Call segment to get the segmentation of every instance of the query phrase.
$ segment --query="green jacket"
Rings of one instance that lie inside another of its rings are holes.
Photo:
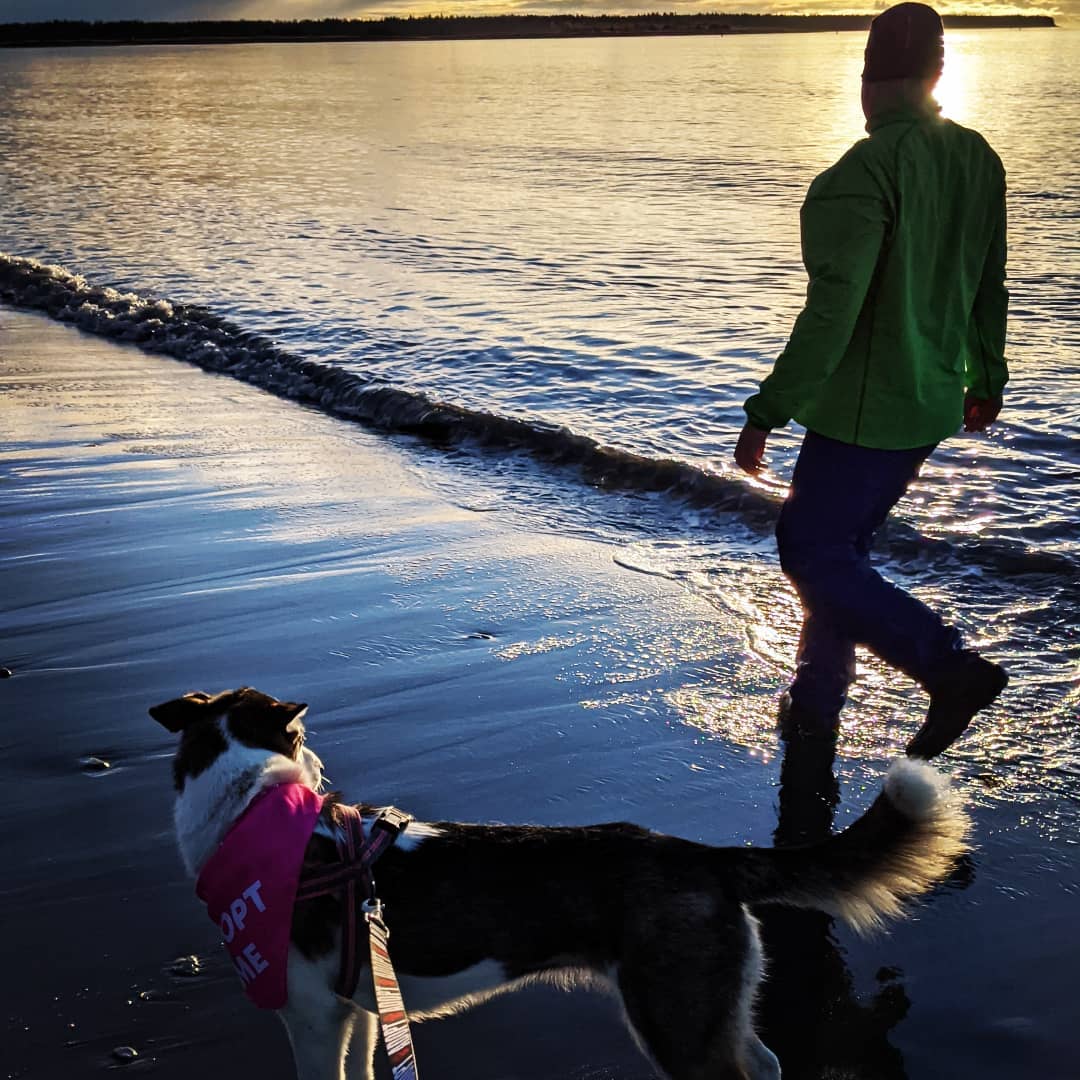
[[[871,448],[904,449],[933,444],[954,433],[962,423],[965,389],[984,399],[999,396],[1008,376],[1004,352],[1008,294],[1004,285],[1006,254],[1005,181],[1001,160],[978,133],[941,118],[934,106],[877,115],[867,126],[870,134],[812,182],[801,212],[802,254],[809,278],[806,303],[774,368],[745,406],[750,424],[765,430],[785,425],[791,417],[815,433]]]

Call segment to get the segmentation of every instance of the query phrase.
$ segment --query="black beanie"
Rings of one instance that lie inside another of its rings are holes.
[[[865,51],[865,61],[862,77],[864,81],[871,82],[910,78],[926,78],[941,74],[943,66],[944,49],[942,20],[934,9],[922,3],[906,2],[889,8],[872,21]]]

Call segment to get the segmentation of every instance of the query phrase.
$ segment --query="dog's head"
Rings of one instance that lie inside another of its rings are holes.
[[[149,709],[150,715],[172,733],[182,736],[173,763],[174,783],[177,791],[182,792],[186,783],[208,769],[222,756],[237,746],[283,756],[303,766],[317,781],[321,781],[321,764],[316,756],[304,747],[305,730],[302,719],[307,710],[307,704],[280,701],[249,686],[212,695],[202,692],[192,692]]]

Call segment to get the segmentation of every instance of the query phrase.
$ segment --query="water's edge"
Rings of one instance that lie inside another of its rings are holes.
[[[777,497],[747,484],[674,459],[649,457],[606,445],[563,426],[548,425],[437,401],[418,391],[404,389],[284,350],[263,334],[242,328],[204,306],[180,303],[94,284],[62,268],[0,252],[0,302],[40,312],[89,332],[251,383],[280,397],[312,406],[330,415],[356,421],[387,434],[412,434],[440,446],[468,443],[485,448],[520,450],[547,464],[576,470],[584,481],[597,489],[662,493],[717,514],[733,514],[746,526],[761,533],[771,530],[780,507]],[[892,522],[881,546],[892,559],[959,559],[1001,572],[1077,576],[1079,568],[1071,557],[1001,541],[972,543],[932,538],[901,524]]]

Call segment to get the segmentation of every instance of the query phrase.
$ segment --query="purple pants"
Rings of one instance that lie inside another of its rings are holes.
[[[890,665],[930,688],[961,648],[960,634],[924,604],[878,574],[871,565],[869,555],[874,534],[903,495],[934,446],[905,450],[864,449],[807,431],[794,471],[790,492],[779,517],[776,533],[782,569],[798,591],[805,614],[790,698],[802,711],[821,718],[823,728],[834,724],[855,673],[855,645],[865,646]]]

